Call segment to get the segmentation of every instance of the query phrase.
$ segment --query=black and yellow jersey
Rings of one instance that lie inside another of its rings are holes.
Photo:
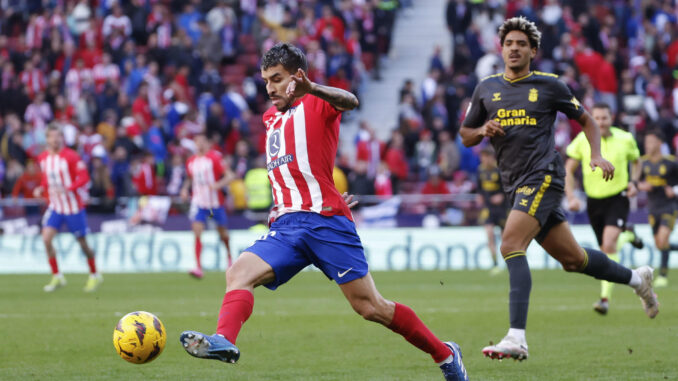
[[[652,211],[661,210],[669,205],[673,205],[675,198],[669,199],[666,195],[664,187],[678,185],[678,162],[677,164],[673,155],[665,155],[658,161],[651,161],[647,155],[641,157],[641,179],[649,183],[653,187],[648,193],[649,209]]]
[[[501,172],[501,178],[505,193],[510,194],[529,176],[539,171],[553,171],[564,177],[564,168],[561,156],[555,149],[554,137],[556,116],[558,111],[562,112],[571,119],[577,119],[584,111],[578,100],[574,96],[568,87],[553,74],[533,71],[523,77],[511,80],[501,74],[493,75],[482,80],[475,89],[462,126],[479,129],[489,118],[499,122],[505,131],[505,136],[496,136],[490,140],[496,152],[498,165]]]
[[[490,198],[494,195],[503,192],[500,176],[500,170],[496,167],[485,167],[481,165],[478,167],[477,184],[479,194],[482,196],[486,207],[490,207]]]

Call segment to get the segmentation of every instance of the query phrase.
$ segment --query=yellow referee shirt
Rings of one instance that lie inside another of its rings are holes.
[[[627,188],[629,180],[629,163],[638,159],[640,155],[636,141],[632,134],[615,127],[610,127],[611,136],[601,138],[601,153],[603,157],[614,165],[615,169],[613,180],[605,181],[602,176],[602,172],[599,168],[594,172],[590,168],[591,149],[584,132],[579,133],[567,148],[566,152],[569,157],[582,163],[583,187],[588,197],[596,199],[606,198],[618,194]]]

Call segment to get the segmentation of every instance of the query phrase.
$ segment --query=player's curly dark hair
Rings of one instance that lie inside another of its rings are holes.
[[[501,45],[504,46],[504,41],[509,32],[514,31],[519,31],[525,33],[532,48],[539,48],[542,34],[538,29],[534,22],[532,22],[521,16],[519,17],[514,17],[506,20],[499,28],[499,34]]]
[[[300,49],[293,45],[288,43],[278,43],[265,53],[262,59],[261,65],[261,69],[264,70],[279,64],[283,66],[289,73],[296,73],[299,68],[307,72],[307,60],[305,54]]]

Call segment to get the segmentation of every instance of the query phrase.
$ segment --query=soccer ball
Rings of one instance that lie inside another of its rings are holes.
[[[142,311],[136,311],[123,316],[117,324],[113,333],[113,343],[117,352],[121,358],[131,363],[140,364],[148,363],[158,357],[164,349],[166,342],[166,332],[163,323],[154,315],[148,312]]]

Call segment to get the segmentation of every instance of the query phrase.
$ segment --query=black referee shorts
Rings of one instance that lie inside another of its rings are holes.
[[[587,198],[587,213],[592,227],[594,231],[599,245],[602,245],[603,233],[605,226],[615,226],[623,230],[626,224],[630,207],[629,200],[626,196],[626,190],[616,195],[601,199]]]

